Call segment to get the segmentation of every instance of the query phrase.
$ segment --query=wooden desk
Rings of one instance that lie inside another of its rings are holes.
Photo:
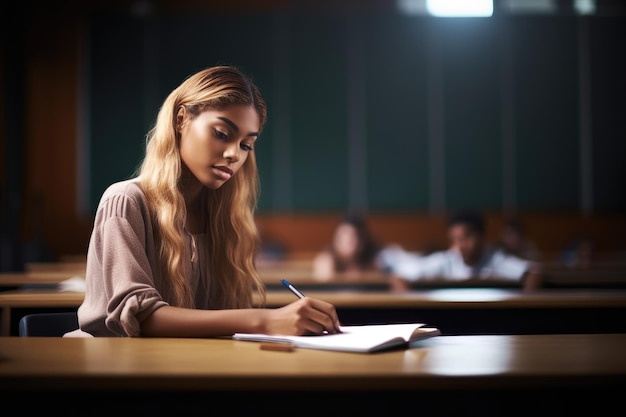
[[[78,292],[62,292],[54,290],[12,290],[8,291],[0,292],[0,333],[1,336],[10,336],[12,324],[12,311],[15,309],[28,309],[57,308],[61,309],[78,308],[84,299],[84,293]]]
[[[26,272],[67,272],[78,275],[85,276],[86,266],[86,260],[82,260],[80,261],[71,261],[49,262],[27,262],[25,265]]]
[[[310,269],[269,269],[259,270],[260,276],[268,290],[284,290],[285,288],[279,279],[283,278],[303,290],[311,288],[315,290],[333,290],[350,289],[362,291],[389,291],[389,281],[386,275],[380,272],[363,273],[357,278],[344,274],[337,274],[332,280],[324,281],[313,278]]]
[[[50,271],[52,272],[12,273],[0,273],[0,288],[5,287],[27,286],[32,285],[42,286],[49,285],[51,286],[59,284],[64,281],[77,276],[67,271]]]
[[[9,337],[0,338],[0,391],[6,396],[34,393],[33,402],[47,411],[62,407],[65,415],[85,413],[81,404],[98,404],[97,411],[106,416],[110,411],[123,409],[127,414],[154,409],[163,415],[168,414],[162,407],[183,413],[202,411],[207,415],[207,408],[235,407],[233,413],[276,411],[272,414],[293,415],[294,408],[314,404],[329,408],[330,416],[351,411],[356,415],[386,415],[424,407],[441,415],[462,415],[462,411],[484,415],[511,415],[548,410],[581,412],[589,406],[596,413],[621,403],[621,397],[613,393],[626,382],[626,334],[580,334],[576,335],[460,336],[442,336],[417,343],[411,349],[373,354],[361,354],[300,349],[290,353],[260,350],[257,343],[226,339],[74,338],[31,338]],[[37,404],[40,394],[53,394],[45,402]]]
[[[543,273],[544,279],[543,286],[547,288],[626,288],[626,267],[599,266],[595,266],[587,269],[581,269],[561,267],[545,267]]]
[[[453,309],[470,308],[486,308],[490,309],[507,308],[564,308],[579,307],[583,308],[606,307],[626,308],[626,291],[600,290],[543,290],[527,293],[517,289],[467,288],[449,288],[396,293],[385,291],[359,291],[353,290],[335,291],[327,290],[317,291],[313,290],[305,292],[306,296],[325,300],[333,304],[338,308],[365,308],[369,309],[400,308],[422,309],[431,308]],[[266,303],[268,307],[278,307],[294,301],[294,296],[291,292],[284,290],[267,291]]]
[[[344,289],[356,288],[376,291],[389,290],[389,280],[385,273],[379,272],[366,273],[358,278],[338,274],[334,279],[327,281],[321,281],[313,278],[310,270],[283,268],[278,267],[273,269],[267,268],[259,271],[262,279],[269,289],[276,289],[280,287],[280,278],[284,278],[304,290],[309,287],[313,288]],[[548,289],[626,289],[626,268],[608,268],[573,269],[561,267],[563,268],[545,268],[542,274],[542,287]],[[458,281],[454,281],[444,278],[436,279],[420,280],[410,283],[410,288],[414,290],[424,290],[444,288],[522,288],[520,282],[497,279],[474,278]]]
[[[368,291],[306,291],[307,296],[323,299],[335,304],[343,324],[381,323],[410,321],[423,322],[438,327],[447,335],[472,334],[590,333],[626,332],[626,323],[623,319],[626,308],[626,291],[608,290],[543,290],[531,293],[510,289],[466,289],[460,288],[397,293]],[[84,294],[79,292],[64,292],[40,290],[15,290],[0,292],[1,331],[3,336],[10,336],[14,321],[11,317],[13,309],[60,308],[77,308],[83,302]],[[267,291],[267,306],[272,308],[283,306],[295,300],[294,295],[286,289]]]

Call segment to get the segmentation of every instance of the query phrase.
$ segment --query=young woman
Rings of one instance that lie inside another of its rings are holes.
[[[203,70],[189,77],[170,93],[160,109],[155,126],[148,134],[145,156],[135,178],[112,184],[102,195],[96,214],[87,257],[85,300],[78,310],[79,329],[67,336],[110,336],[193,337],[229,336],[236,332],[300,335],[339,332],[339,322],[334,306],[321,300],[305,297],[283,307],[274,309],[256,308],[255,292],[264,303],[265,289],[253,265],[260,241],[253,217],[258,195],[258,174],[253,149],[266,120],[266,105],[257,87],[235,67],[219,66]]]
[[[365,273],[380,270],[377,260],[381,247],[369,231],[365,220],[362,216],[355,214],[348,214],[336,225],[330,244],[316,255],[313,260],[313,275],[317,280],[326,281],[340,277],[344,279],[357,280]]]

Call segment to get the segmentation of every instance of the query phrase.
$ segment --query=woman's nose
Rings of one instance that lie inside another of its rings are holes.
[[[225,149],[224,156],[227,159],[233,162],[237,162],[240,158],[240,154],[241,150],[240,149],[239,144],[231,144]]]

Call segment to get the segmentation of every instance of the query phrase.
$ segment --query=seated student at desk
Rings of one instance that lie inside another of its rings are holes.
[[[419,280],[442,279],[449,281],[463,281],[471,278],[520,282],[527,291],[541,287],[540,273],[537,265],[531,262],[509,254],[491,245],[486,241],[484,220],[478,212],[468,210],[453,213],[448,221],[447,230],[450,245],[447,250],[437,251],[425,256],[415,255],[402,257],[400,261],[389,265],[391,271],[390,282],[392,291],[403,291],[408,289],[411,283]]]
[[[597,263],[595,245],[595,241],[591,236],[583,235],[574,239],[564,248],[560,254],[560,260],[562,264],[572,269],[590,269]]]
[[[508,217],[505,222],[501,230],[498,246],[507,253],[518,257],[524,259],[537,262],[541,260],[541,255],[537,246],[527,237],[524,223],[518,217]]]
[[[379,271],[377,256],[382,248],[372,235],[363,216],[349,213],[339,221],[334,230],[329,245],[321,251],[314,257],[312,265],[312,276],[319,281],[328,281],[338,276],[351,280],[358,280],[362,273]]]
[[[138,177],[111,184],[102,196],[97,209],[87,254],[85,299],[78,311],[79,329],[66,336],[151,337],[201,337],[230,336],[235,333],[262,333],[296,335],[340,332],[335,306],[325,301],[305,296],[279,308],[255,308],[255,291],[264,296],[265,287],[253,264],[259,245],[259,236],[253,217],[258,195],[258,172],[253,151],[266,119],[267,109],[259,91],[252,81],[234,67],[219,66],[200,71],[185,79],[182,84],[171,92],[159,110],[155,126],[149,133],[145,154]]]

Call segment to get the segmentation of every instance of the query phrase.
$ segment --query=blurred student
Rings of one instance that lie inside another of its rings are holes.
[[[454,212],[448,220],[447,229],[449,248],[424,256],[404,256],[401,262],[391,265],[390,283],[392,291],[404,291],[409,289],[411,283],[420,280],[443,279],[447,281],[461,281],[471,279],[478,279],[501,280],[520,283],[524,289],[529,290],[538,289],[541,285],[541,276],[537,265],[532,262],[507,253],[500,249],[491,245],[486,241],[484,220],[480,213],[471,210]]]
[[[537,262],[540,261],[540,253],[537,246],[533,242],[529,240],[526,234],[525,226],[519,218],[515,217],[508,217],[505,222],[501,230],[499,247],[508,254],[528,260]]]
[[[560,255],[561,261],[567,267],[574,269],[587,269],[593,267],[596,262],[595,240],[591,236],[583,235],[572,240],[562,251]]]
[[[322,300],[306,297],[276,309],[256,308],[255,291],[264,299],[265,288],[253,264],[260,242],[253,216],[258,194],[258,172],[253,151],[266,120],[266,105],[258,89],[249,78],[234,67],[219,66],[202,70],[190,76],[171,92],[160,108],[154,128],[149,132],[144,159],[136,177],[110,185],[102,196],[97,209],[87,255],[85,302],[78,309],[79,329],[66,336],[135,337],[202,337],[229,336],[237,332],[297,335],[339,332],[338,316],[333,305]]]
[[[322,281],[327,281],[340,276],[345,279],[352,279],[356,280],[365,273],[379,270],[377,259],[381,246],[371,233],[364,217],[357,214],[348,214],[338,222],[334,230],[329,245],[317,254],[313,259],[312,272],[315,279]]]

